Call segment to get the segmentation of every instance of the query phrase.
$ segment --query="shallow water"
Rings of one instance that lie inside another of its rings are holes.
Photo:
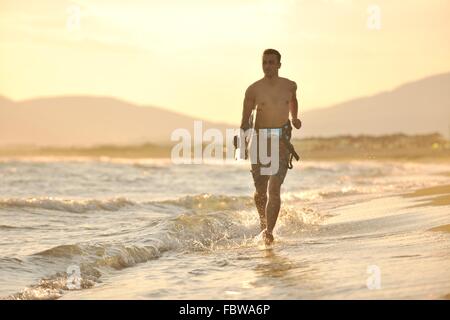
[[[149,160],[62,158],[4,159],[0,161],[0,297],[23,299],[89,299],[93,298],[126,299],[236,299],[405,298],[430,299],[441,298],[450,292],[450,246],[448,233],[429,231],[430,228],[450,223],[449,206],[416,206],[422,198],[404,198],[402,194],[421,188],[447,183],[449,178],[441,173],[450,171],[450,164],[430,164],[358,161],[340,162],[303,162],[294,164],[295,168],[289,171],[282,189],[282,207],[275,231],[276,244],[271,248],[265,248],[258,234],[258,216],[252,202],[253,185],[248,165],[244,163],[189,165],[174,165],[168,160]]]

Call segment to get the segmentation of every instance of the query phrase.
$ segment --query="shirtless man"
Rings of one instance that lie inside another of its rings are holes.
[[[278,72],[281,65],[281,56],[279,52],[273,49],[268,49],[263,52],[262,61],[262,65],[264,77],[248,87],[245,93],[241,125],[241,129],[245,130],[249,129],[249,119],[253,110],[256,109],[255,129],[268,128],[280,128],[289,123],[289,112],[291,113],[292,121],[292,125],[299,130],[302,122],[298,119],[298,104],[296,96],[296,92],[297,86],[295,82],[278,76]],[[278,173],[271,175],[263,175],[260,170],[261,166],[260,162],[251,164],[255,188],[254,198],[255,204],[259,214],[261,230],[266,244],[271,244],[273,241],[273,231],[279,212],[281,203],[280,194],[280,190],[288,169],[289,153],[285,142],[280,139],[279,144],[279,162]]]

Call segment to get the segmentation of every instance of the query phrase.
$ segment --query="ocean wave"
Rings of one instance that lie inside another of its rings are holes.
[[[67,273],[58,273],[50,277],[41,279],[40,279],[38,283],[25,288],[21,291],[4,298],[4,300],[55,300],[59,298],[64,294],[65,290],[72,290],[70,279],[70,275]],[[86,278],[81,277],[76,280],[79,281],[79,285],[75,284],[77,290],[86,289],[94,286],[95,283],[96,282]]]
[[[74,255],[79,255],[83,253],[83,251],[80,246],[74,245],[60,245],[37,253],[33,255],[47,256],[50,257],[70,257]]]
[[[323,198],[330,198],[341,197],[346,196],[363,194],[363,192],[354,188],[350,187],[345,187],[335,190],[331,190],[323,191],[319,192],[319,195]]]
[[[170,167],[162,165],[155,164],[139,163],[132,163],[131,165],[137,169],[150,170],[166,171],[170,169]]]
[[[138,202],[122,196],[115,197],[107,199],[68,199],[53,197],[8,198],[0,199],[0,208],[31,208],[76,213],[83,213],[95,211],[118,211],[125,208],[140,207],[158,211],[159,208],[164,207],[171,210],[175,214],[178,212],[195,212],[199,213],[204,212],[231,211],[249,210],[254,208],[254,201],[252,197],[248,196],[214,195],[216,194],[203,193],[201,194],[185,196],[173,199]],[[324,197],[322,198],[352,195],[361,193],[360,191],[349,188],[340,188],[342,189],[328,191],[310,190],[303,192],[289,193],[283,194],[283,201],[310,200],[319,197]],[[0,229],[15,228],[19,228],[14,226],[4,225],[0,225]],[[172,210],[177,207],[181,210]]]
[[[64,199],[53,197],[38,197],[34,198],[12,198],[0,199],[0,208],[37,208],[50,210],[63,211],[77,213],[83,213],[89,211],[101,210],[112,211],[116,211],[128,206],[136,205],[136,203],[124,197],[117,197],[105,200],[95,199]]]
[[[38,256],[50,258],[68,258],[74,261],[82,261],[84,264],[87,263],[92,267],[110,267],[118,270],[132,266],[138,263],[145,262],[158,257],[163,250],[164,252],[164,246],[151,245],[145,246],[140,246],[117,244],[98,244],[94,245],[90,244],[74,244],[70,245],[60,245],[34,254],[31,256]]]
[[[20,259],[15,257],[0,257],[0,263],[10,263],[21,264],[24,262]]]
[[[319,189],[315,189],[307,190],[299,192],[288,192],[283,194],[282,197],[283,201],[291,202],[304,201],[308,201],[324,199],[335,198],[357,195],[361,195],[366,194],[369,190],[361,187],[356,188],[352,187],[343,187],[341,188],[335,188],[327,190]]]
[[[16,229],[20,229],[22,228],[8,225],[0,225],[0,230],[11,230]]]
[[[191,196],[186,196],[179,198],[171,200],[167,200],[158,202],[160,204],[164,204],[173,205],[189,209],[202,210],[207,211],[230,210],[238,210],[248,208],[253,206],[253,201],[251,197],[239,196],[216,195],[205,193]],[[154,201],[149,203],[155,203]]]
[[[78,213],[83,213],[91,211],[117,211],[126,208],[142,205],[169,205],[191,210],[209,211],[224,210],[237,210],[250,207],[253,200],[249,197],[242,197],[222,195],[214,195],[205,193],[196,195],[180,197],[180,198],[158,201],[137,202],[122,196],[115,197],[108,199],[66,199],[55,197],[10,198],[0,199],[0,208],[33,208]]]
[[[189,251],[194,250],[216,250],[218,249],[240,247],[254,244],[255,237],[260,233],[259,216],[253,205],[251,211],[246,207],[242,210],[219,211],[207,212],[194,212],[181,214],[165,222],[163,227],[166,232],[164,240],[176,247],[182,248]],[[323,217],[321,213],[307,207],[300,208],[295,206],[283,205],[280,211],[275,232],[276,236],[287,237],[296,235],[309,226],[317,224],[321,222]],[[247,204],[248,198],[243,202]]]
[[[7,299],[58,299],[67,291],[72,289],[67,285],[68,275],[65,269],[69,266],[74,265],[80,268],[80,289],[90,288],[100,281],[101,276],[110,269],[119,270],[152,260],[157,259],[166,251],[177,251],[182,254],[199,251],[209,251],[243,247],[254,245],[260,231],[258,214],[250,197],[237,197],[221,195],[202,194],[169,200],[145,203],[150,204],[156,203],[182,208],[179,213],[165,218],[150,228],[137,229],[130,243],[111,242],[79,243],[58,245],[35,253],[29,256],[25,263],[50,264],[55,273],[20,291],[7,297]],[[296,235],[309,225],[314,225],[320,222],[320,214],[309,208],[299,208],[292,206],[284,205],[280,212],[275,233],[276,237],[288,237]]]
[[[233,210],[235,211],[188,212],[179,214],[174,217],[165,219],[156,226],[157,230],[147,230],[147,233],[137,232],[135,241],[147,244],[145,245],[127,245],[118,243],[76,244],[59,245],[36,253],[31,255],[50,259],[57,258],[64,258],[74,261],[89,261],[90,266],[101,267],[111,267],[115,269],[121,269],[159,257],[162,252],[170,250],[195,251],[201,248],[213,249],[222,246],[236,246],[245,245],[249,239],[254,238],[259,232],[259,217],[256,210]],[[321,214],[308,207],[298,208],[294,206],[283,206],[278,217],[276,233],[282,236],[289,236],[299,233],[305,226],[318,224],[322,218]]]
[[[99,282],[103,272],[102,268],[111,268],[116,270],[120,270],[147,261],[158,258],[164,250],[164,247],[148,246],[141,247],[137,246],[133,246],[104,244],[93,245],[77,244],[71,245],[61,245],[36,253],[31,256],[45,258],[52,261],[56,258],[65,258],[66,260],[61,265],[61,269],[66,266],[67,272],[60,271],[48,277],[42,278],[36,283],[25,288],[21,291],[4,298],[10,300],[39,300],[44,299],[48,300],[60,298],[66,291],[86,289],[92,287]],[[77,286],[73,285],[71,274],[72,270],[79,270],[79,274],[77,274]]]

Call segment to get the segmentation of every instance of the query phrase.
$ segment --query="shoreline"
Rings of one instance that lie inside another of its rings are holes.
[[[421,188],[409,193],[403,195],[403,197],[408,198],[421,198],[416,200],[420,202],[412,207],[440,206],[450,206],[450,184],[444,184],[426,188]],[[450,233],[450,224],[444,224],[428,229],[427,231],[439,232]],[[450,173],[446,172],[442,175],[448,176]]]
[[[36,151],[30,150],[4,150],[0,149],[0,159],[46,158],[44,157],[64,158],[91,158],[98,159],[103,158],[126,159],[171,159],[171,154],[170,149],[166,152],[160,150],[156,152],[134,152],[126,151],[122,152],[118,151],[114,152],[100,152],[92,151],[90,148],[73,150],[62,148],[55,151],[40,150]],[[318,155],[310,154],[307,156],[303,156],[299,151],[300,161],[293,160],[293,164],[300,163],[304,161],[345,162],[352,161],[380,161],[403,162],[423,163],[450,164],[450,153],[448,154],[435,156],[425,155],[418,157],[381,155],[377,156],[340,155]],[[221,159],[227,160],[225,156]],[[450,172],[446,175],[450,176]]]
[[[413,207],[434,206],[450,206],[450,184],[444,184],[432,187],[418,189],[410,193],[404,194],[403,197],[408,198],[419,198],[420,203],[419,203]],[[448,172],[443,175],[448,176]]]
[[[135,156],[113,155],[96,155],[72,154],[74,155],[49,154],[29,155],[19,154],[5,155],[0,153],[0,162],[3,161],[35,159],[40,160],[38,159],[53,158],[67,160],[75,159],[100,160],[105,158],[121,160],[166,160],[170,161],[172,159],[165,155],[157,156],[153,155],[149,156]],[[391,158],[387,157],[383,158],[360,158],[356,157],[330,158],[304,158],[297,161],[293,160],[294,167],[300,165],[302,161],[313,162],[313,161],[322,162],[332,162],[343,163],[351,161],[385,162],[421,163],[422,164],[450,164],[450,156],[443,158],[431,158],[429,157],[416,159],[406,158]],[[450,176],[450,173],[436,173],[440,175]]]
[[[311,161],[335,161],[342,162],[355,160],[360,161],[368,160],[373,161],[405,161],[427,163],[450,163],[450,141],[438,133],[414,135],[396,134],[375,136],[365,135],[352,136],[344,135],[328,137],[293,138],[291,142],[302,160]],[[174,147],[180,143],[166,141],[158,143],[148,142],[137,144],[123,144],[101,143],[93,145],[76,145],[60,146],[24,144],[0,146],[0,158],[11,157],[102,157],[136,159],[149,158],[159,159],[164,158],[170,158]],[[204,152],[206,147],[211,147],[211,144],[195,145],[191,143],[185,149],[193,154],[194,149],[200,148]],[[223,152],[219,159],[226,159],[227,150],[225,144],[217,147]]]

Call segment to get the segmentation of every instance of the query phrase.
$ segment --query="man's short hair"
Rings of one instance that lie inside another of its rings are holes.
[[[277,56],[278,60],[278,62],[281,62],[281,55],[277,50],[273,49],[266,49],[265,51],[264,49],[263,55],[266,54],[273,54]]]

